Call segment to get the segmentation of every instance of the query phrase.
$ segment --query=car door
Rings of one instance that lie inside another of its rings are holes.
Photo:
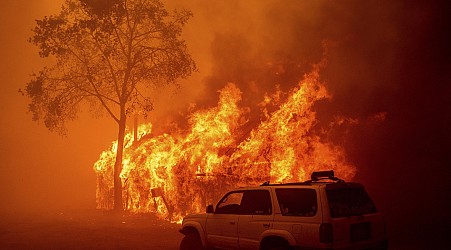
[[[211,246],[220,248],[233,249],[238,249],[238,239],[237,232],[238,218],[239,214],[238,213],[243,195],[243,191],[235,191],[227,194],[223,197],[217,205],[215,211],[208,218],[206,223],[206,227],[207,239]]]
[[[260,235],[266,230],[270,229],[273,218],[273,209],[269,190],[246,190],[244,193],[240,209],[240,214],[238,222],[238,240],[240,249],[258,249],[259,245]]]

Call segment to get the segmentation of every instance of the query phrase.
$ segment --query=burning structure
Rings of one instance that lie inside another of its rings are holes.
[[[347,162],[342,148],[322,139],[319,133],[312,132],[316,122],[316,113],[311,109],[317,101],[330,97],[324,85],[319,78],[319,64],[310,73],[305,75],[303,80],[283,98],[281,91],[265,96],[260,105],[262,115],[258,123],[248,120],[249,109],[240,106],[242,93],[236,85],[229,83],[219,91],[219,100],[216,107],[195,111],[188,116],[188,128],[166,133],[152,137],[152,123],[139,126],[137,140],[133,141],[133,131],[126,135],[122,173],[124,205],[125,209],[132,212],[155,212],[163,218],[173,221],[179,221],[185,214],[202,211],[207,203],[211,203],[220,198],[224,191],[231,187],[260,184],[265,181],[278,182],[289,182],[305,180],[313,170],[333,169],[339,175],[348,180],[354,176],[356,168]],[[101,154],[99,160],[93,165],[97,175],[97,207],[101,209],[113,209],[113,169],[117,142],[113,142],[112,147]],[[266,108],[277,103],[277,109],[271,112]]]

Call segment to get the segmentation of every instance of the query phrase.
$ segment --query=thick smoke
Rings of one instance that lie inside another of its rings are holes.
[[[335,98],[333,106],[326,102],[326,107],[319,106],[320,115],[326,125],[338,115],[366,117],[378,112],[383,112],[385,108],[373,103],[374,93],[381,94],[389,88],[393,88],[387,80],[397,68],[393,67],[397,38],[397,27],[393,26],[393,19],[399,6],[394,3],[382,6],[376,1],[294,1],[252,0],[250,1],[195,1],[188,3],[180,1],[170,2],[169,8],[187,8],[193,11],[194,17],[187,26],[184,35],[199,68],[199,72],[192,78],[182,84],[183,97],[170,107],[165,104],[155,115],[167,119],[168,114],[182,124],[185,117],[188,106],[198,108],[214,106],[217,102],[217,91],[230,82],[236,84],[243,92],[243,106],[250,107],[252,119],[258,119],[258,105],[263,99],[264,95],[273,93],[277,90],[287,91],[297,85],[305,73],[310,71],[313,64],[318,63],[326,51],[329,64],[321,74]]]
[[[321,9],[322,3],[311,4],[307,2],[291,1],[282,4],[276,1],[227,1],[227,4],[221,5],[211,2],[200,13],[214,17],[208,21],[215,29],[210,35],[209,53],[211,57],[211,71],[202,80],[204,92],[202,96],[205,105],[216,103],[216,91],[224,86],[229,82],[235,83],[243,92],[243,99],[244,105],[254,108],[256,104],[262,101],[264,95],[273,92],[278,88],[284,91],[288,90],[295,86],[305,73],[311,70],[311,64],[317,62],[322,54],[322,40],[328,37],[318,35],[315,13]]]

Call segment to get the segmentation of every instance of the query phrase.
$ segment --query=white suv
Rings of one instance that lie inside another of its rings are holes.
[[[185,236],[180,245],[180,250],[213,248],[228,249],[278,250],[283,249],[388,249],[385,230],[385,224],[382,216],[378,211],[365,190],[363,185],[356,183],[347,183],[335,177],[333,171],[313,172],[311,181],[298,183],[276,184],[265,183],[260,186],[241,188],[231,191],[224,195],[215,208],[211,205],[207,206],[207,213],[190,215],[184,218],[181,231]]]

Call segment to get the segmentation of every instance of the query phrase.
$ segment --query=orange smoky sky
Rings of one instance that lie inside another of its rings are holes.
[[[2,210],[20,210],[24,211],[36,209],[61,208],[74,206],[81,207],[87,207],[94,206],[95,192],[95,177],[91,170],[91,166],[101,150],[107,146],[114,136],[114,126],[107,121],[103,120],[90,119],[89,115],[81,114],[80,119],[70,125],[70,135],[66,138],[49,132],[42,123],[32,122],[31,116],[27,111],[28,101],[18,93],[19,88],[23,88],[33,72],[40,70],[44,61],[38,56],[36,48],[27,41],[36,20],[59,11],[61,1],[46,0],[38,1],[8,1],[0,1],[0,20],[2,24],[0,28],[0,55],[1,84],[0,99],[2,104],[0,133],[2,142],[0,152],[1,165],[0,170],[0,197]]]
[[[254,0],[167,0],[168,9],[183,8],[191,10],[194,15],[183,30],[183,36],[199,70],[190,77],[180,81],[180,88],[158,90],[154,96],[154,109],[147,120],[140,118],[140,122],[152,121],[156,134],[165,131],[166,123],[175,121],[183,125],[187,111],[217,104],[218,91],[229,82],[235,83],[243,93],[242,105],[255,111],[264,93],[270,93],[276,89],[289,90],[322,58],[324,41],[329,45],[328,64],[321,74],[332,96],[331,101],[319,103],[315,106],[319,125],[329,124],[336,116],[362,120],[359,126],[346,128],[334,139],[344,147],[350,162],[357,167],[356,180],[365,182],[376,201],[388,216],[388,227],[393,226],[393,221],[408,222],[409,216],[400,216],[404,210],[423,215],[432,203],[441,208],[435,211],[449,211],[451,204],[443,185],[433,184],[425,186],[409,185],[410,181],[422,181],[434,183],[434,173],[438,171],[449,173],[450,156],[451,96],[449,21],[440,2],[404,1],[372,1],[346,0],[342,1]],[[108,148],[116,137],[116,124],[106,117],[96,119],[87,111],[80,113],[78,119],[69,123],[67,138],[48,132],[43,123],[33,122],[27,110],[28,101],[17,92],[30,80],[30,74],[41,69],[45,61],[38,56],[37,48],[27,42],[36,20],[59,12],[62,0],[1,0],[0,5],[0,83],[1,121],[0,132],[0,210],[13,210],[81,208],[95,208],[96,177],[92,167],[102,151]],[[426,197],[427,201],[417,202],[417,196]],[[439,221],[442,213],[432,217]],[[401,205],[398,197],[403,197]]]

